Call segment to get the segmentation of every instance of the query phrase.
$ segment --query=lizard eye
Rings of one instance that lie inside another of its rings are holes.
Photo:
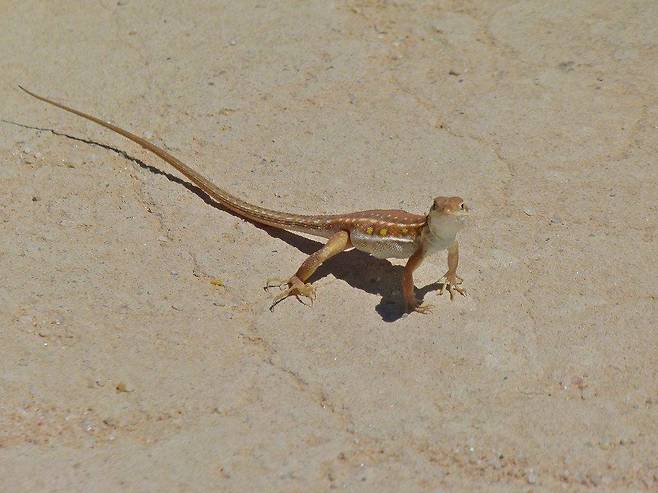
[[[459,207],[460,207],[461,210],[464,210],[464,203],[462,202]]]

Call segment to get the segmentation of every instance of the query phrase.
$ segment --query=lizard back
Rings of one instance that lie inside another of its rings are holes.
[[[408,258],[416,251],[420,243],[422,230],[426,223],[426,216],[414,214],[401,210],[369,210],[347,214],[334,220],[334,230],[344,229],[350,232],[350,239],[353,246],[357,249],[370,254],[378,258]]]

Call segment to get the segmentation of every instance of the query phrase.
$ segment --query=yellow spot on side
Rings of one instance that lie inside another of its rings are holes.
[[[369,234],[373,234],[374,231],[373,227],[368,227],[366,231],[368,235]]]
[[[408,229],[407,228],[403,228],[402,231],[403,234],[407,234],[408,233]]]
[[[379,231],[379,235],[382,236],[386,236],[386,235],[388,232],[389,231],[385,228],[383,228]]]

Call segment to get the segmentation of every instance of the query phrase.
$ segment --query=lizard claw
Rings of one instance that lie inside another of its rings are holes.
[[[429,314],[431,313],[434,306],[430,304],[422,304],[413,308],[413,311],[423,314]]]
[[[294,296],[299,302],[308,306],[312,306],[316,296],[315,288],[309,283],[303,283],[300,279],[294,276],[290,280],[280,283],[272,284],[272,280],[268,280],[265,288],[266,290],[271,287],[288,285],[288,288],[284,289],[281,293],[274,297],[270,308],[271,312],[275,306],[282,301],[290,296]],[[308,298],[310,303],[305,302],[301,297]]]
[[[441,295],[443,294],[444,290],[447,290],[450,296],[451,302],[454,298],[454,292],[457,292],[463,296],[467,296],[466,290],[458,285],[463,284],[463,279],[459,277],[453,273],[448,272],[440,279],[439,283],[441,284],[438,294]]]
[[[413,302],[406,302],[406,313],[416,312],[424,314],[429,314],[434,307],[433,305],[419,302],[419,301],[414,299]]]
[[[279,278],[268,278],[265,285],[263,289],[267,291],[270,289],[275,287],[282,288],[283,286],[288,284],[288,280],[286,280]]]

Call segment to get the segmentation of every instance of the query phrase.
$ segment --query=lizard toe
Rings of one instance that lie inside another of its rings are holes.
[[[268,278],[265,285],[263,289],[267,291],[272,288],[276,287],[281,288],[286,285],[288,285],[289,281],[284,279],[278,278]]]
[[[303,283],[300,279],[294,276],[280,285],[287,284],[288,288],[285,289],[280,293],[274,297],[269,310],[273,310],[274,306],[289,297],[293,296],[304,305],[312,306],[316,298],[316,289],[309,283]],[[302,298],[308,298],[311,302],[309,303],[304,302]],[[271,286],[272,287],[276,286],[276,284]]]

